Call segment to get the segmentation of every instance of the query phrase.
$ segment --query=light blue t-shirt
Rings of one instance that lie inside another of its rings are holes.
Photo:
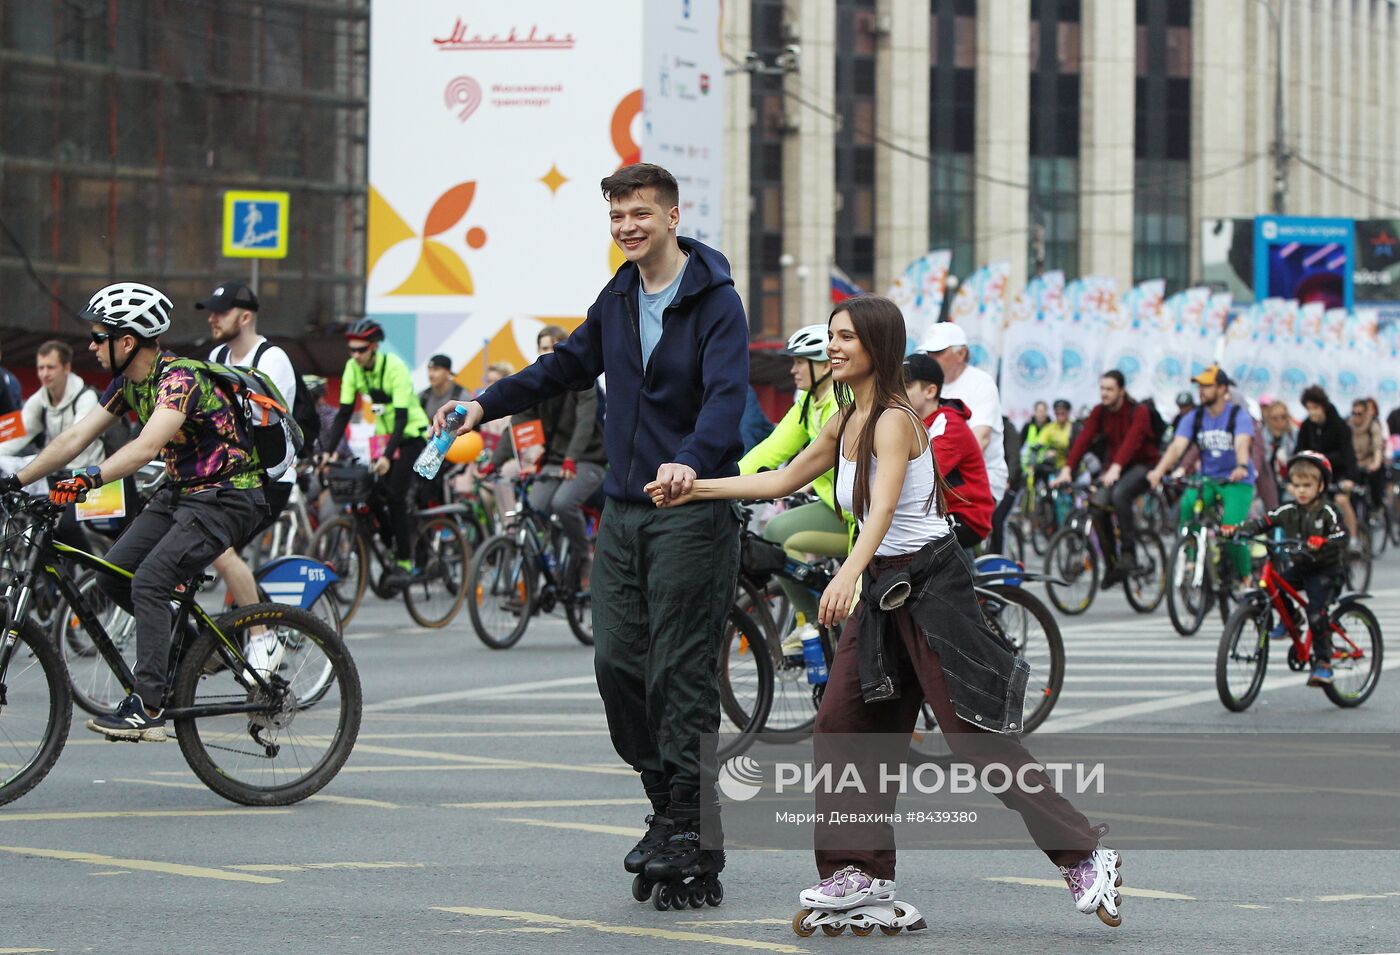
[[[663,325],[663,312],[673,301],[677,293],[688,264],[688,256],[673,281],[665,288],[657,292],[648,292],[639,284],[639,328],[643,370],[647,367],[650,357],[661,337]]]
[[[1190,440],[1194,434],[1196,444],[1201,452],[1201,473],[1203,477],[1226,482],[1237,463],[1234,445],[1236,435],[1254,435],[1252,420],[1247,410],[1228,403],[1219,416],[1211,416],[1205,407],[1199,407],[1183,417],[1179,425],[1178,434]],[[1253,483],[1256,476],[1251,458],[1239,463],[1249,468],[1244,483]],[[1235,416],[1234,430],[1229,427],[1233,407]]]

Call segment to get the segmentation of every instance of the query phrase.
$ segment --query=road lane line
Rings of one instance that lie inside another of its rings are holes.
[[[1194,897],[1178,893],[1126,886],[1119,887],[1119,892],[1124,896],[1177,901],[1199,901]],[[1049,879],[1014,877],[987,877],[985,881],[1064,890],[1066,886],[1062,879]]]
[[[519,911],[472,907],[439,907],[435,910],[466,916],[528,922],[546,926],[586,929],[602,933],[722,946],[801,955],[808,951],[794,945],[728,937],[714,934],[637,926],[619,925],[597,921]]]
[[[255,872],[297,872],[309,870],[336,870],[420,869],[427,867],[422,863],[396,862],[325,862],[321,863],[279,864],[250,864],[225,866],[224,868],[240,871]]]
[[[541,680],[487,687],[483,687],[400,698],[363,706],[363,713],[382,712],[498,695],[515,691],[596,684],[596,676],[583,676]]]
[[[515,767],[612,775],[636,776],[634,770],[626,766],[604,767],[593,767],[574,764],[551,763],[449,753],[427,750],[387,747],[374,745],[362,746],[357,743],[355,752],[384,755],[402,756],[447,762],[502,764]]]
[[[133,870],[159,873],[191,878],[238,882],[264,885],[283,883],[283,879],[199,866],[148,860],[121,858],[93,853],[26,847],[0,846],[0,851],[21,855],[75,862],[106,867],[118,866]]]
[[[438,804],[444,808],[504,810],[513,809],[567,808],[606,806],[646,806],[651,804],[647,799],[625,798],[599,799],[500,801],[449,803]]]
[[[290,814],[292,809],[248,808],[242,809],[160,810],[65,811],[5,813],[0,815],[0,823],[34,821],[64,821],[98,819],[208,817],[245,815]]]
[[[569,822],[524,818],[499,818],[497,821],[514,823],[540,827],[573,830],[592,833],[614,835],[632,838],[636,838],[641,830],[638,826],[625,827],[592,823]]]
[[[356,806],[394,810],[402,807],[394,803],[370,799],[318,793],[308,798],[308,801],[319,801]],[[114,778],[113,782],[162,787],[201,790],[208,789],[204,784],[132,778]]]

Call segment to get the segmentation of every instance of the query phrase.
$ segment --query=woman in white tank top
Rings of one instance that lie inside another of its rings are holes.
[[[729,478],[699,480],[677,497],[658,481],[646,487],[658,507],[682,506],[694,500],[781,498],[835,467],[837,507],[854,513],[861,525],[856,545],[820,600],[819,622],[833,628],[848,617],[863,577],[863,599],[840,636],[816,720],[815,754],[818,765],[833,765],[833,780],[852,767],[866,784],[859,792],[817,792],[817,819],[830,820],[854,813],[871,823],[814,826],[819,883],[800,894],[804,908],[793,922],[797,934],[809,934],[818,924],[926,928],[916,908],[894,900],[895,851],[892,819],[897,793],[878,784],[880,770],[907,758],[910,736],[925,699],[958,760],[986,762],[989,749],[1015,782],[1008,790],[986,792],[1021,814],[1035,842],[1059,868],[1081,913],[1097,912],[1105,924],[1118,925],[1117,852],[1097,844],[1104,827],[1094,827],[1060,795],[1018,738],[1028,668],[1012,646],[986,626],[973,590],[971,567],[944,517],[943,488],[922,422],[906,399],[902,370],[906,331],[901,311],[887,298],[862,296],[843,302],[829,319],[829,355],[841,409],[808,447],[782,470]],[[866,734],[853,748],[847,734]]]

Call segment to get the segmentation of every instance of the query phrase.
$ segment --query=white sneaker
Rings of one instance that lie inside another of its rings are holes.
[[[252,636],[248,640],[243,653],[251,669],[256,670],[265,680],[275,672],[281,663],[285,648],[274,631],[265,631],[261,634]]]

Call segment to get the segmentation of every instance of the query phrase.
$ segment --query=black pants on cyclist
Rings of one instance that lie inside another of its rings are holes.
[[[1332,656],[1332,645],[1331,632],[1328,620],[1330,606],[1340,594],[1344,583],[1342,566],[1311,567],[1295,564],[1281,574],[1284,580],[1305,595],[1308,606],[1308,627],[1311,634],[1311,648],[1312,660],[1330,664]]]
[[[989,538],[989,553],[1005,554],[1005,529],[1007,519],[1015,502],[1016,491],[1008,485],[1001,500],[997,503],[992,516],[992,526]]]
[[[162,706],[168,672],[173,614],[170,602],[175,585],[203,571],[221,553],[244,536],[247,528],[259,522],[265,510],[263,491],[226,488],[181,496],[174,488],[160,490],[106,554],[107,562],[135,572],[133,580],[113,574],[100,574],[97,581],[106,595],[135,618],[137,646],[134,688],[148,707]]]
[[[605,476],[605,467],[591,462],[577,462],[576,477],[569,479],[537,479],[531,486],[529,493],[530,507],[542,513],[556,515],[570,544],[571,566],[567,571],[576,578],[577,572],[581,566],[580,559],[588,554],[588,545],[586,521],[580,507],[600,488]]]
[[[738,571],[740,521],[728,502],[700,502],[659,510],[653,504],[607,500],[598,536],[592,580],[596,675],[613,743],[619,756],[638,772],[656,811],[678,817],[698,819],[701,804],[714,805],[714,793],[700,793],[702,758],[714,779],[713,746],[702,756],[702,737],[718,733],[720,718],[717,660],[726,619],[733,603]]]
[[[235,548],[241,550],[273,526],[288,504],[293,486],[291,482],[277,481],[269,481],[264,484],[263,492],[266,506],[266,512],[255,528],[235,543]]]
[[[1146,465],[1133,465],[1123,470],[1118,480],[1112,487],[1099,489],[1094,498],[1094,503],[1100,506],[1094,515],[1095,526],[1109,569],[1115,569],[1121,556],[1125,556],[1127,561],[1133,561],[1136,554],[1136,529],[1133,508],[1135,500],[1149,489],[1147,477],[1149,469]],[[1111,506],[1116,518],[1119,530],[1121,550],[1116,554],[1113,547],[1114,534],[1106,513],[1100,509]]]
[[[414,511],[416,507],[417,475],[412,466],[425,446],[424,438],[416,437],[401,441],[384,479],[393,534],[395,557],[400,560],[409,560],[412,556],[414,525]]]

